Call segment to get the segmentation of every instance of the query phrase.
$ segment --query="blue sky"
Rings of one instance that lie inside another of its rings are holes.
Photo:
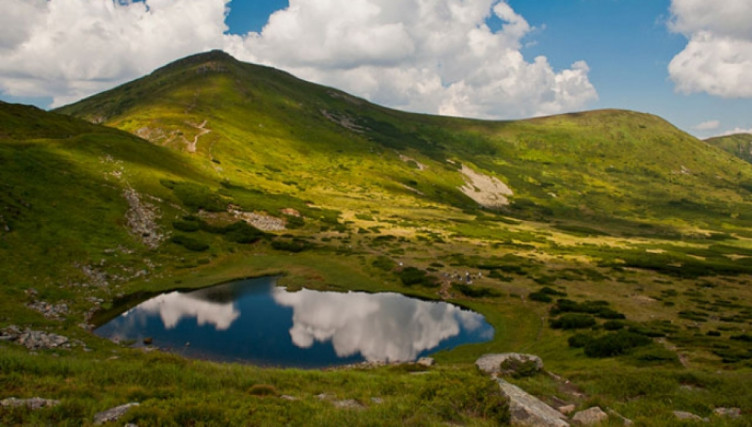
[[[137,77],[183,55],[221,47],[242,60],[263,63],[284,69],[306,79],[338,87],[382,104],[414,111],[487,118],[514,118],[595,108],[622,108],[658,114],[688,132],[704,137],[735,130],[752,130],[752,77],[752,56],[752,7],[747,0],[719,0],[702,5],[692,0],[480,0],[475,3],[455,0],[434,0],[434,5],[462,5],[462,15],[411,10],[398,0],[293,0],[294,8],[285,0],[194,0],[147,0],[148,8],[139,3],[106,4],[109,0],[89,0],[90,10],[65,10],[68,0],[52,0],[32,10],[24,0],[9,0],[0,6],[0,64],[0,99],[33,103],[45,107],[61,105]],[[482,15],[489,29],[479,36],[489,48],[470,54],[476,40],[465,36],[484,20],[459,23],[460,17]],[[443,28],[453,42],[429,55],[425,52]],[[46,65],[32,66],[29,58],[39,58],[39,47],[32,49],[35,44],[54,48]],[[162,42],[147,31],[151,23],[167,34]],[[269,26],[269,16],[278,11],[281,19]],[[68,54],[56,63],[54,57],[59,51]],[[112,31],[100,33],[91,30],[112,27]],[[725,57],[720,46],[732,46]],[[46,29],[60,21],[61,28]]]

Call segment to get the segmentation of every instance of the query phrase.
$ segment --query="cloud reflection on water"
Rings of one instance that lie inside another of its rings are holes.
[[[274,288],[272,295],[277,304],[293,308],[293,326],[289,331],[292,340],[298,347],[309,348],[316,341],[322,342],[331,341],[338,356],[345,357],[360,353],[367,361],[403,361],[414,360],[422,351],[434,348],[443,340],[459,335],[461,327],[469,331],[475,331],[485,323],[482,315],[442,302],[427,302],[392,293],[377,294],[322,292],[307,290],[289,292],[283,288]],[[489,340],[493,335],[493,329],[488,327],[487,333]]]
[[[145,302],[124,314],[124,317],[132,318],[136,321],[150,315],[159,314],[166,330],[172,329],[184,318],[195,318],[199,327],[208,324],[213,325],[217,331],[227,330],[240,315],[240,311],[236,309],[235,304],[231,302],[227,303],[220,303],[209,301],[178,292],[160,295]]]

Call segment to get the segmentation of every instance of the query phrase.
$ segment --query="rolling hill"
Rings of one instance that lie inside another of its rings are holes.
[[[715,146],[748,162],[752,162],[752,134],[745,133],[719,137],[711,138],[705,141],[711,145]]]
[[[14,326],[64,335],[76,344],[71,350],[41,349],[35,357],[18,344],[0,341],[0,380],[9,396],[62,398],[60,407],[41,410],[0,409],[0,424],[83,423],[100,410],[134,400],[142,403],[123,420],[140,424],[242,423],[250,415],[260,423],[436,424],[440,423],[493,424],[503,420],[503,411],[480,406],[496,387],[471,365],[482,353],[517,351],[539,354],[554,375],[509,379],[547,401],[609,407],[643,425],[675,425],[674,409],[711,417],[715,408],[740,407],[744,415],[736,420],[712,418],[727,425],[746,425],[752,408],[752,350],[748,332],[752,324],[752,165],[725,151],[726,144],[699,141],[656,116],[623,110],[591,111],[517,121],[485,121],[404,113],[379,106],[337,90],[309,83],[275,69],[240,62],[217,51],[187,57],[132,82],[52,112],[0,103],[0,332]],[[152,294],[177,288],[198,288],[233,279],[283,273],[280,283],[291,289],[389,291],[454,302],[482,313],[497,331],[492,341],[436,354],[438,365],[425,375],[412,375],[409,367],[391,366],[308,372],[209,363],[157,352],[147,353],[95,337],[88,330]],[[325,393],[359,401],[363,410],[339,409],[315,396]],[[467,287],[450,279],[456,271],[471,271],[479,280]],[[413,282],[405,276],[409,266],[428,279]],[[296,395],[295,401],[273,396]],[[624,342],[642,343],[633,350]]]

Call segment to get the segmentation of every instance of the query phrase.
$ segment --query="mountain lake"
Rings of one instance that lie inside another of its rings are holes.
[[[189,292],[175,291],[158,295],[126,311],[95,330],[98,336],[143,347],[147,343],[164,350],[193,358],[230,362],[240,362],[279,367],[318,368],[364,362],[405,362],[462,344],[490,341],[495,331],[480,314],[444,302],[424,301],[395,293],[327,292],[304,289],[294,292],[275,286],[277,276],[236,281]]]

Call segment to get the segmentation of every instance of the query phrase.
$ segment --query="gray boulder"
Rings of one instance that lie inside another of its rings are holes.
[[[509,398],[510,404],[511,420],[513,425],[544,427],[565,427],[569,426],[563,415],[535,397],[529,394],[520,388],[501,379],[496,379],[499,385],[503,394]]]
[[[43,399],[45,398],[35,397],[27,399],[19,399],[14,397],[10,397],[0,401],[0,407],[18,407],[25,406],[31,410],[35,410],[43,408],[52,407],[56,406],[60,404],[60,400]]]
[[[487,354],[477,359],[476,366],[483,371],[489,374],[498,374],[502,372],[501,364],[509,360],[513,360],[522,363],[531,362],[535,363],[537,370],[542,370],[544,366],[543,362],[540,357],[531,354],[511,353],[503,353],[499,354]]]
[[[740,417],[741,415],[741,409],[739,408],[726,408],[720,407],[714,409],[714,414],[721,417],[736,418]]]
[[[683,421],[706,421],[708,420],[704,419],[697,415],[689,412],[683,411],[673,411],[673,413],[676,419]]]
[[[578,412],[573,416],[572,420],[575,424],[585,426],[591,426],[600,424],[608,419],[608,415],[598,407],[592,407],[586,410]]]
[[[134,407],[139,406],[139,402],[133,402],[122,405],[97,413],[94,418],[94,424],[99,425],[110,422],[116,421],[126,414],[130,409]]]

